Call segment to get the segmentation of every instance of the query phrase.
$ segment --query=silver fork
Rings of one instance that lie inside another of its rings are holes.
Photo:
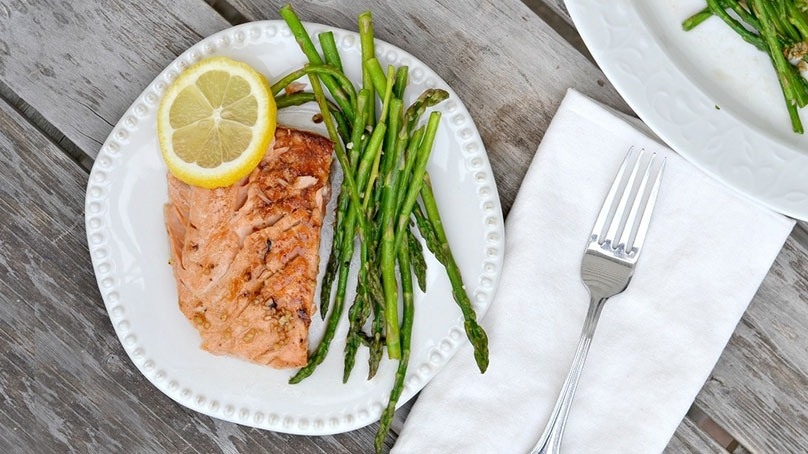
[[[558,454],[565,425],[601,311],[609,298],[622,292],[627,288],[644,241],[659,189],[661,177],[665,162],[657,163],[655,153],[648,157],[648,152],[629,149],[604,202],[589,238],[582,262],[581,273],[582,279],[590,294],[590,303],[582,332],[572,364],[561,390],[548,423],[539,441],[530,454]]]

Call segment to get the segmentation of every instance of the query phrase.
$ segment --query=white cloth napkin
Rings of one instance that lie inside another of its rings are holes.
[[[545,426],[573,356],[588,305],[588,294],[580,279],[581,260],[585,244],[606,192],[630,145],[643,147],[668,158],[654,215],[632,282],[626,291],[606,302],[566,427],[562,448],[565,453],[658,453],[664,449],[710,373],[745,310],[793,227],[793,221],[738,196],[662,145],[638,131],[610,111],[576,91],[569,91],[550,125],[528,171],[506,223],[506,252],[498,292],[483,323],[490,337],[490,367],[484,375],[477,371],[470,348],[461,349],[440,374],[422,391],[408,417],[393,452],[398,454],[459,453],[524,453],[534,445]]]

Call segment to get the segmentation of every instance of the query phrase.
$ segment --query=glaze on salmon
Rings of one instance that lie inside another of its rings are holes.
[[[279,368],[301,367],[307,363],[308,329],[315,308],[313,301],[319,264],[319,243],[325,208],[329,195],[329,175],[333,147],[330,141],[318,135],[279,127],[273,143],[259,166],[245,179],[229,187],[208,189],[188,185],[168,174],[169,201],[164,209],[171,252],[171,262],[177,285],[180,309],[202,336],[202,348],[216,354],[226,354]]]

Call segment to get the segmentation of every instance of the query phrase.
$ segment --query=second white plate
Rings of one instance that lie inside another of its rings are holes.
[[[567,0],[567,7],[577,28],[596,61],[621,95],[640,117],[672,148],[706,172],[744,195],[777,211],[797,219],[808,220],[808,136],[795,134],[792,130],[777,79],[768,56],[743,41],[715,16],[688,33],[681,30],[682,21],[705,6],[704,0],[620,0],[612,2],[593,0]],[[808,115],[803,108],[802,117],[808,129]]]

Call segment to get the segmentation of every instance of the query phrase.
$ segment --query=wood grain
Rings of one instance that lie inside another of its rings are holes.
[[[98,291],[86,244],[83,210],[87,173],[4,102],[0,101],[0,209],[4,214],[0,219],[0,392],[0,452],[62,453],[67,452],[155,452],[348,453],[365,452],[371,445],[376,426],[330,437],[303,437],[258,430],[214,419],[187,409],[173,402],[145,379],[131,363],[113,331]]]
[[[465,1],[443,0],[431,2],[389,2],[381,0],[344,2],[326,1],[294,3],[295,9],[304,21],[324,23],[349,30],[356,30],[356,16],[367,9],[373,11],[376,36],[413,54],[438,73],[458,94],[472,115],[491,161],[504,211],[507,214],[529,164],[548,125],[568,88],[574,88],[621,111],[628,112],[628,108],[600,71],[519,1]],[[278,19],[278,11],[285,1],[233,0],[230,4],[249,20]]]
[[[212,419],[175,404],[150,385],[130,363],[113,333],[96,288],[84,238],[82,210],[86,174],[5,102],[0,104],[4,193],[0,268],[3,272],[0,347],[4,352],[0,381],[5,405],[0,413],[0,449],[11,450],[112,452],[126,450],[149,452],[365,452],[370,445],[376,426],[332,437],[297,437],[246,428]],[[107,1],[101,4],[48,1],[0,3],[0,80],[5,94],[56,141],[63,137],[90,158],[95,156],[102,141],[135,97],[167,63],[193,43],[229,25],[204,2],[194,0],[142,2]],[[505,10],[521,14],[525,29],[502,30],[490,44],[483,28],[472,33],[448,33],[445,23],[463,18],[456,3],[442,6],[451,16],[430,15],[428,22],[419,21],[422,10],[403,8],[399,11],[378,3],[353,3],[354,10],[343,16],[343,27],[361,10],[385,8],[380,35],[394,43],[397,35],[409,37],[405,48],[442,69],[444,77],[467,94],[486,92],[486,99],[470,104],[484,120],[487,141],[514,155],[512,161],[501,159],[502,195],[507,209],[535,148],[567,86],[571,86],[625,110],[614,90],[597,84],[602,77],[517,1],[505,5]],[[496,115],[481,108],[499,83],[523,83],[533,98],[516,99],[510,94],[491,104],[497,111]],[[535,46],[534,54],[552,51],[557,67],[537,58],[525,58],[509,46],[509,33],[530,38],[520,50]],[[499,67],[493,76],[485,73],[474,59],[479,51]],[[327,7],[310,20],[332,23],[333,10]],[[435,39],[448,44],[439,51],[421,49]],[[493,3],[468,5],[496,13]]]
[[[0,81],[89,156],[94,157],[113,126],[135,98],[169,62],[188,47],[205,37],[230,25],[202,0],[158,0],[146,2],[113,1],[97,2],[71,2],[51,0],[39,0],[35,2],[23,1],[0,1]]]
[[[698,427],[689,419],[685,419],[676,432],[663,453],[666,454],[728,454],[728,451],[718,444],[707,434]]]
[[[745,447],[752,452],[803,452],[808,443],[808,396],[805,391],[808,387],[808,337],[805,330],[808,325],[808,251],[801,233],[797,233],[788,240],[736,330],[710,378],[697,398],[698,405]]]
[[[203,416],[172,402],[144,379],[128,359],[113,332],[96,287],[83,229],[83,203],[87,174],[41,131],[85,155],[88,163],[122,113],[161,69],[190,45],[230,24],[203,0],[126,2],[0,1],[0,96],[12,101],[0,104],[0,307],[0,452],[264,452],[337,453],[368,452],[376,425],[334,437],[300,437],[252,429]],[[564,39],[518,1],[404,2],[319,0],[294,4],[304,19],[354,30],[358,12],[373,9],[379,37],[412,53],[436,70],[458,93],[473,115],[492,161],[506,214],[532,156],[567,87],[572,87],[625,112],[629,110],[602,74]],[[808,224],[801,223],[777,260],[696,402],[751,452],[801,452],[807,444],[808,400],[803,394],[808,378],[808,308]],[[719,452],[704,433],[685,419],[665,452]],[[232,0],[235,13],[229,18],[276,19],[280,1]],[[561,0],[546,0],[546,6],[571,23]],[[37,126],[31,124],[11,105],[19,107]]]

